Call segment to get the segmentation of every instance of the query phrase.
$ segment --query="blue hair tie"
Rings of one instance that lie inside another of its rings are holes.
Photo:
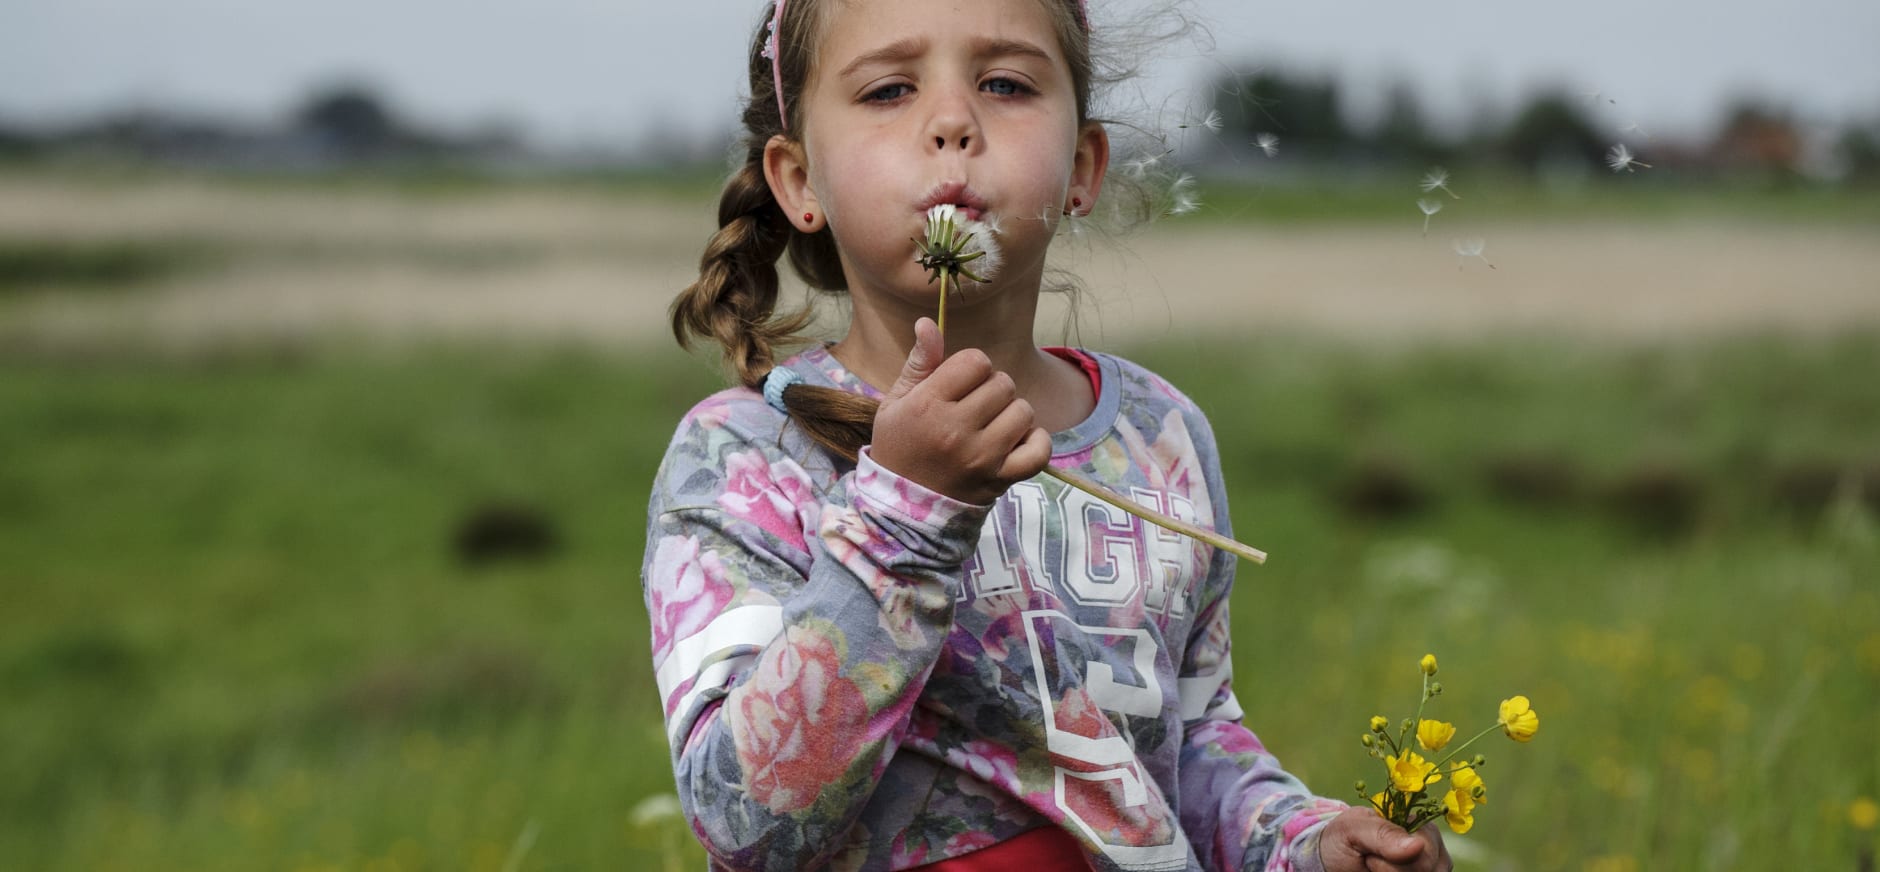
[[[788,414],[783,398],[783,392],[788,386],[801,383],[802,379],[797,373],[786,367],[778,366],[769,371],[764,381],[763,392],[766,402],[779,411]]]

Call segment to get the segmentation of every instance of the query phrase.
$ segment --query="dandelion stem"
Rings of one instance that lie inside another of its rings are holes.
[[[937,314],[937,330],[944,337],[946,326],[946,305],[950,271],[942,269],[940,275],[940,287],[939,302]]]
[[[1212,531],[1136,504],[1078,473],[1046,465],[1045,473],[1075,488],[1105,501],[1118,508],[1141,519],[1175,532],[1180,533],[1258,564],[1264,564],[1267,558],[1266,553]]]

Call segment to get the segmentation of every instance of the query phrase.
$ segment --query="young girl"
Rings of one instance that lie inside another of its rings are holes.
[[[1372,812],[1312,796],[1243,725],[1230,680],[1228,604],[1235,558],[1134,517],[1040,473],[1047,464],[1078,470],[1142,505],[1228,533],[1228,508],[1208,421],[1187,398],[1150,372],[1112,355],[1034,345],[1032,331],[1047,249],[1061,215],[1088,215],[1103,187],[1110,145],[1088,113],[1092,72],[1088,18],[1079,0],[786,0],[751,45],[745,161],[726,186],[698,280],[673,303],[675,334],[717,341],[741,384],[697,404],[681,423],[653,486],[643,579],[676,782],[686,815],[717,869],[1328,869],[1449,868],[1434,827],[1408,836]],[[1001,265],[950,301],[945,337],[931,320],[939,289],[913,255],[928,209],[944,203],[996,229]],[[773,349],[804,324],[773,313],[784,252],[809,286],[848,293],[853,317],[842,340],[775,362]]]

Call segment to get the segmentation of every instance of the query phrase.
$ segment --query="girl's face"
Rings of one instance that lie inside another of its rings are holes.
[[[774,191],[781,179],[805,208],[825,215],[836,238],[852,294],[887,293],[918,305],[930,304],[938,288],[914,259],[912,238],[924,234],[926,210],[939,203],[955,203],[968,218],[997,222],[1004,259],[993,284],[1037,282],[1058,217],[1077,196],[1081,213],[1093,204],[1108,151],[1100,125],[1079,125],[1073,81],[1047,10],[1036,0],[866,0],[832,5],[799,116],[804,124],[801,151],[790,151],[807,166],[789,164],[771,176]]]

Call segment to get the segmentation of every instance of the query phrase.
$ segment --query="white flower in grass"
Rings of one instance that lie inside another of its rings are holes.
[[[1459,195],[1447,187],[1448,171],[1439,165],[1428,171],[1420,182],[1421,191],[1428,192],[1440,189],[1455,199],[1461,199]]]
[[[655,794],[644,799],[635,805],[629,813],[630,821],[637,827],[643,827],[666,820],[681,818],[682,810],[678,797],[673,794]]]
[[[1453,247],[1459,258],[1458,268],[1461,269],[1463,260],[1470,257],[1479,258],[1492,269],[1496,267],[1484,257],[1486,242],[1482,237],[1470,237],[1472,238],[1454,240]]]
[[[1613,146],[1606,159],[1609,167],[1616,173],[1621,171],[1632,172],[1633,166],[1648,168],[1652,166],[1637,160],[1622,142]]]
[[[1262,132],[1256,136],[1253,142],[1269,159],[1277,154],[1279,138],[1276,134],[1268,132]]]
[[[1171,204],[1167,214],[1174,216],[1188,214],[1193,212],[1199,207],[1199,201],[1194,189],[1195,180],[1192,175],[1184,173],[1175,180],[1170,190]]]
[[[1444,204],[1439,200],[1424,198],[1419,198],[1416,205],[1425,217],[1422,234],[1426,237],[1431,216],[1441,211]]]

